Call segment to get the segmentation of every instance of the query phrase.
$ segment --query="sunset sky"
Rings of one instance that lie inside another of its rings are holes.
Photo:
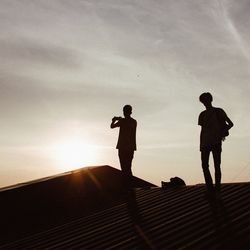
[[[214,106],[223,108],[235,125],[223,145],[222,166],[222,182],[250,181],[250,43],[250,0],[244,0],[100,0],[0,0],[0,167],[0,187],[51,175],[86,166],[107,165],[119,168],[117,152],[115,148],[119,129],[110,130],[111,117],[122,115],[122,108],[126,103],[133,106],[133,117],[138,121],[137,134],[137,150],[133,163],[133,174],[159,185],[161,180],[168,181],[170,177],[179,176],[188,184],[205,183],[200,164],[198,115],[204,108],[198,98],[202,92],[211,92],[214,97]]]

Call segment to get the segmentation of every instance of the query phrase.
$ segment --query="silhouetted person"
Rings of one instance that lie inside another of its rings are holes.
[[[119,159],[122,172],[125,184],[128,188],[131,184],[132,176],[131,165],[132,167],[132,161],[134,154],[135,149],[136,151],[136,130],[137,124],[136,120],[131,117],[132,111],[132,107],[129,105],[124,105],[123,110],[124,118],[120,117],[113,117],[112,122],[110,126],[112,129],[118,127],[120,128],[118,142],[116,147],[118,150]]]
[[[221,183],[221,167],[220,169],[221,162],[222,142],[228,134],[228,131],[233,125],[232,121],[228,117],[224,110],[220,108],[216,108],[212,106],[213,98],[211,94],[207,92],[200,95],[199,99],[201,103],[203,103],[206,108],[206,110],[200,113],[198,123],[201,127],[200,142],[200,146],[202,166],[203,171],[208,192],[210,193],[214,190],[212,178],[209,169],[209,158],[210,152],[212,152],[214,161],[215,173],[215,191],[220,191]]]

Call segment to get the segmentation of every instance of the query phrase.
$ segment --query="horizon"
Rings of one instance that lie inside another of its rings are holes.
[[[0,108],[1,112],[0,129],[0,188],[61,173],[86,166],[107,165],[120,169],[119,159],[115,148],[118,137],[118,129],[110,130],[112,116],[122,116],[122,109],[125,104],[131,104],[133,108],[132,117],[137,120],[137,149],[133,162],[132,170],[134,175],[157,185],[175,176],[182,178],[187,185],[205,183],[200,161],[198,116],[205,108],[199,101],[200,93],[209,92],[214,96],[213,106],[223,108],[234,124],[229,136],[223,144],[222,159],[222,183],[239,182],[248,182],[250,174],[250,162],[248,150],[250,146],[250,83],[250,43],[249,18],[250,3],[245,0],[235,2],[231,0],[195,1],[152,1],[120,1],[110,0],[103,3],[96,1],[39,1],[34,2],[10,0],[0,1],[0,57]],[[210,171],[214,173],[212,157],[210,155]]]

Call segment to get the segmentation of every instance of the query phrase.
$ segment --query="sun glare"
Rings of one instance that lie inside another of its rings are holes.
[[[87,144],[82,142],[78,140],[71,140],[59,144],[54,147],[55,151],[54,150],[55,155],[54,156],[58,165],[60,169],[66,171],[86,166],[94,165],[96,164],[97,152],[97,148],[92,145]]]

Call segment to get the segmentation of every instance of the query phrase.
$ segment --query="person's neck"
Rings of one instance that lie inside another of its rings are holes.
[[[213,108],[213,106],[212,105],[208,105],[207,107],[206,105],[206,110],[209,110]]]

